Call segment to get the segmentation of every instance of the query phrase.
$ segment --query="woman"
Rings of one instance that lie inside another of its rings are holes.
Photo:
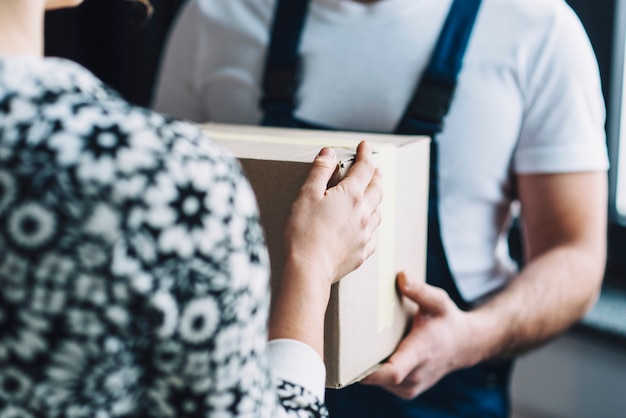
[[[360,264],[373,250],[372,235],[379,223],[380,181],[367,144],[360,144],[354,168],[337,187],[325,190],[336,162],[333,151],[324,148],[315,160],[286,228],[288,258],[282,291],[268,329],[268,262],[254,196],[235,159],[189,124],[131,106],[78,65],[63,60],[42,58],[44,11],[79,4],[78,0],[0,0],[0,417],[138,417],[323,416],[323,318],[332,283]],[[332,242],[337,233],[351,239]]]

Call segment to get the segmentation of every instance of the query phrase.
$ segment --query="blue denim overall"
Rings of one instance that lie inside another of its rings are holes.
[[[438,208],[438,149],[436,135],[443,129],[443,119],[448,111],[465,52],[480,5],[480,0],[454,0],[439,37],[430,61],[394,133],[401,135],[427,135],[433,138],[431,144],[428,224],[427,283],[444,288],[460,309],[468,310],[472,307],[460,295],[447,262],[441,238]],[[485,363],[449,374],[433,387],[413,400],[405,401],[377,387],[356,384],[343,389],[326,391],[326,400],[332,418],[367,418],[440,417],[506,417],[509,413],[508,389],[511,361]],[[262,125],[310,129],[335,129],[295,118],[294,111],[297,105],[295,99],[302,72],[302,63],[299,53],[299,45],[310,0],[279,0],[276,8],[264,74],[260,106],[263,111]]]

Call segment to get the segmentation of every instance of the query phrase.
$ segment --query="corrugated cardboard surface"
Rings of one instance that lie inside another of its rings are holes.
[[[353,157],[357,144],[364,139],[369,142],[383,171],[384,202],[382,211],[383,219],[378,232],[377,252],[361,266],[333,286],[325,323],[325,361],[327,369],[326,386],[337,388],[353,383],[371,372],[392,353],[406,330],[413,307],[398,295],[395,285],[396,272],[404,271],[414,280],[425,280],[425,272],[429,153],[429,138],[421,137],[300,130],[212,124],[202,125],[208,136],[230,149],[240,161],[257,196],[271,261],[273,290],[279,285],[284,261],[283,227],[292,203],[309,171],[311,163],[322,146],[330,146],[335,150],[340,160],[348,161]]]

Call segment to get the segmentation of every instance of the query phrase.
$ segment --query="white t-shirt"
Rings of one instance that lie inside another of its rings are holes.
[[[514,174],[602,171],[608,168],[604,129],[605,113],[596,60],[587,36],[578,18],[563,0],[484,0],[468,47],[452,106],[445,120],[444,131],[436,138],[440,145],[439,177],[441,229],[448,261],[462,295],[471,302],[504,285],[516,272],[506,252],[506,236],[514,194]],[[383,0],[369,5],[347,0],[312,0],[300,48],[304,63],[303,81],[299,89],[296,117],[345,130],[391,132],[395,128],[427,63],[452,1],[448,0]],[[262,115],[259,110],[260,82],[276,0],[191,0],[181,12],[168,44],[155,97],[155,109],[195,121],[258,124]]]

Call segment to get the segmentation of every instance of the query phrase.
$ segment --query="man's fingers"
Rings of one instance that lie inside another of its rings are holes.
[[[394,385],[400,384],[402,382],[396,383],[400,378],[399,372],[393,364],[388,363],[384,363],[376,372],[364,378],[360,383],[371,385],[383,386]]]
[[[417,303],[421,312],[424,313],[441,314],[445,313],[449,305],[450,298],[443,289],[420,282],[410,282],[405,273],[402,272],[398,274],[398,284],[402,293],[410,299]]]
[[[363,379],[362,383],[370,385],[389,386],[397,386],[403,383],[408,375],[419,366],[419,361],[416,357],[416,350],[408,338],[402,341],[395,352],[377,371]]]

